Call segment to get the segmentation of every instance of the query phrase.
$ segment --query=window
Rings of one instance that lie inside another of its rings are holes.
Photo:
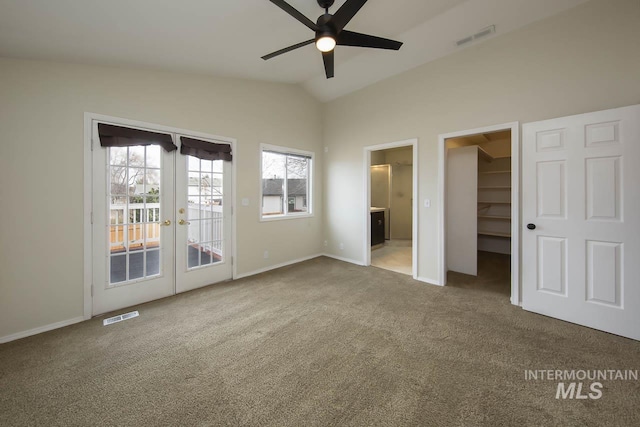
[[[287,217],[306,216],[311,215],[311,189],[313,153],[272,146],[262,145],[261,156],[261,219],[274,219]]]

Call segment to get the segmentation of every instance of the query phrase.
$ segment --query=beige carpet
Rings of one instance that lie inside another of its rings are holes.
[[[573,425],[578,426],[640,426],[640,386],[639,382],[607,381],[600,400],[555,400],[556,382],[524,380],[524,369],[640,369],[640,343],[526,312],[509,304],[502,284],[462,277],[452,277],[453,286],[442,288],[414,281],[408,276],[374,268],[360,267],[325,258],[319,258],[292,266],[137,307],[140,317],[106,327],[97,319],[0,346],[0,426],[155,426],[201,426],[234,425],[259,426],[477,426]]]

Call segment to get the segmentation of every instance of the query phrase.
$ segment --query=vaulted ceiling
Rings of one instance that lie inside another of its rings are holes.
[[[321,55],[312,44],[268,61],[262,61],[261,56],[281,48],[314,37],[312,32],[267,0],[0,0],[0,56],[170,70],[299,84],[321,101],[331,100],[388,77],[449,54],[561,12],[587,0],[370,0],[347,26],[349,30],[391,38],[405,43],[399,52],[339,46],[336,50],[335,78],[325,79]],[[323,13],[315,0],[289,0],[290,4],[314,21]],[[454,42],[494,24],[496,33],[458,48]],[[329,12],[335,12],[346,0],[337,0]]]

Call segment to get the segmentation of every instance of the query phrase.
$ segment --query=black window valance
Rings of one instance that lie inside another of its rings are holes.
[[[178,148],[173,142],[171,135],[163,133],[159,133],[108,124],[98,123],[98,130],[101,147],[124,147],[142,145],[159,145],[168,152],[174,151]]]
[[[180,137],[181,141],[181,147],[180,152],[181,154],[193,156],[205,160],[218,160],[231,161],[232,159],[231,145],[229,144],[214,143],[196,139],[185,137]]]

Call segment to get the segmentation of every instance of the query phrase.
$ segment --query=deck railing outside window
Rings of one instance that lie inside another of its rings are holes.
[[[160,240],[160,203],[140,203],[138,204],[115,204],[111,205],[110,220],[110,249],[112,253],[122,251],[127,247],[131,250],[144,247],[146,241],[147,248],[158,247]],[[197,249],[208,252],[212,252],[220,256],[222,255],[222,249],[219,243],[223,240],[223,222],[222,205],[202,205],[190,203],[188,207],[188,218],[198,218],[202,221],[195,221],[189,225],[189,244]],[[203,241],[207,243],[200,245]]]

